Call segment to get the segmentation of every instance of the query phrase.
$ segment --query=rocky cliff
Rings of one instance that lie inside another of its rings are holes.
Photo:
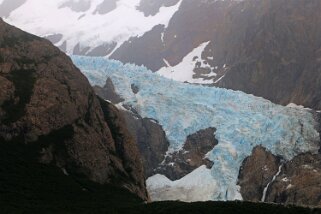
[[[286,204],[293,204],[307,206],[321,206],[321,189],[320,176],[321,170],[320,166],[321,158],[321,154],[315,154],[305,153],[297,156],[291,160],[286,162],[275,156],[268,151],[261,147],[256,147],[253,151],[251,156],[244,161],[240,171],[239,180],[239,184],[241,187],[241,193],[244,200],[254,201],[271,202]]]
[[[97,99],[93,90],[86,79],[73,64],[69,58],[47,41],[26,33],[5,23],[1,20],[0,25],[0,140],[2,144],[14,142],[29,145],[37,145],[39,157],[34,157],[44,164],[52,164],[62,169],[66,175],[71,175],[77,177],[84,177],[89,180],[102,184],[113,184],[124,187],[146,200],[148,199],[146,190],[142,165],[135,145],[126,130],[122,129],[121,122],[107,111],[113,112],[113,107]]]
[[[274,102],[286,105],[291,102],[313,108],[317,110],[321,108],[320,90],[321,86],[320,64],[321,32],[320,28],[321,22],[321,16],[319,12],[321,9],[321,2],[317,0],[307,1],[302,0],[296,1],[277,0],[259,1],[250,0],[236,6],[226,18],[228,29],[221,31],[217,40],[214,40],[210,46],[215,51],[214,58],[220,64],[225,64],[229,65],[229,69],[223,79],[219,82],[218,86],[239,90],[269,99]]]

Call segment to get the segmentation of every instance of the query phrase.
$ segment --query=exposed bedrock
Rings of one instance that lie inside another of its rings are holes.
[[[209,170],[213,166],[213,162],[206,158],[206,154],[211,151],[218,142],[216,139],[214,134],[216,130],[215,128],[207,128],[199,131],[193,134],[188,136],[186,140],[182,149],[176,152],[167,155],[165,159],[161,164],[156,170],[157,174],[162,174],[172,180],[177,180],[181,178],[190,173],[204,164]]]
[[[123,111],[124,116],[126,121],[127,127],[129,131],[132,135],[136,141],[138,147],[140,151],[144,166],[145,170],[145,174],[146,178],[151,176],[156,173],[154,172],[160,163],[164,160],[166,152],[168,151],[169,143],[163,130],[161,125],[152,120],[146,118],[142,118],[138,115],[127,111]]]
[[[240,170],[239,179],[239,184],[241,187],[241,194],[244,200],[255,201],[261,201],[264,189],[272,179],[277,172],[280,164],[280,159],[276,157],[271,153],[264,148],[260,146],[253,148],[252,155],[245,159],[242,166]]]
[[[290,161],[281,163],[280,158],[275,156],[262,147],[256,147],[253,151],[251,156],[245,159],[241,168],[238,183],[241,187],[241,193],[244,200],[255,201],[261,201],[265,193],[264,202],[270,202],[288,204],[292,204],[308,206],[321,206],[321,154],[313,154],[307,153],[298,155],[291,160]],[[265,188],[267,192],[263,192]]]
[[[97,95],[105,100],[107,100],[113,103],[113,104],[117,104],[124,101],[124,99],[123,99],[116,93],[115,88],[110,78],[108,78],[104,87],[94,86],[94,89]]]
[[[124,187],[144,199],[148,199],[144,178],[143,169],[135,142],[131,139],[113,111],[114,107],[98,100],[88,81],[73,64],[69,57],[68,57],[48,41],[26,33],[5,23],[0,19],[0,143],[17,143],[30,146],[37,146],[39,157],[34,157],[43,163],[54,165],[65,170],[69,175],[93,181],[100,184],[113,184]]]

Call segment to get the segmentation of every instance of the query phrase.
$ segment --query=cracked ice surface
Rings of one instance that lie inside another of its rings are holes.
[[[219,143],[212,151],[207,154],[208,158],[214,162],[210,175],[211,175],[216,188],[205,196],[206,200],[232,200],[240,198],[239,189],[237,182],[239,169],[244,159],[251,154],[252,149],[257,145],[261,145],[268,149],[275,155],[279,155],[288,160],[301,153],[309,151],[317,153],[319,146],[319,135],[315,128],[316,123],[311,112],[306,109],[286,107],[274,104],[270,101],[241,92],[218,88],[193,85],[176,82],[162,77],[142,67],[128,64],[123,64],[117,61],[100,58],[80,57],[72,56],[73,61],[87,77],[92,85],[104,86],[107,76],[111,78],[117,91],[125,100],[123,104],[131,105],[139,112],[141,116],[155,119],[162,125],[170,142],[170,152],[181,149],[187,136],[205,128],[212,127],[218,128],[215,134]],[[151,188],[160,176],[158,174],[153,181],[153,177],[149,178],[149,184]],[[139,89],[138,93],[134,94],[131,89],[131,84],[135,84]]]

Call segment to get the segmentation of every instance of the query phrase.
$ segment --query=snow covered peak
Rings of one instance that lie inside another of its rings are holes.
[[[72,53],[77,45],[80,50],[86,49],[85,52],[89,52],[93,49],[106,44],[115,44],[120,45],[131,37],[141,36],[155,26],[161,24],[166,26],[173,15],[179,8],[181,1],[174,6],[166,7],[161,7],[159,12],[155,15],[146,17],[143,12],[136,9],[141,0],[90,0],[57,0],[53,1],[33,0],[13,0],[3,0],[0,6],[0,10],[6,10],[6,14],[0,13],[4,18],[5,21],[31,33],[41,36],[60,35],[55,44],[65,49],[67,53]]]

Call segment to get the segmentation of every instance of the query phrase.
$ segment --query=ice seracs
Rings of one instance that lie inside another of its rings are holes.
[[[81,57],[73,56],[73,61],[88,78],[92,85],[104,85],[109,76],[113,82],[117,93],[125,100],[122,104],[130,105],[143,117],[156,119],[163,128],[170,143],[169,153],[182,149],[184,143],[188,135],[195,133],[200,130],[212,127],[217,129],[215,136],[219,143],[206,155],[214,164],[210,171],[202,171],[205,180],[210,180],[217,185],[211,187],[210,193],[200,188],[198,193],[192,193],[198,196],[205,194],[207,199],[218,200],[234,200],[240,198],[239,189],[237,183],[240,166],[245,158],[250,155],[255,146],[261,145],[270,151],[286,160],[290,160],[298,154],[306,152],[318,153],[320,136],[316,128],[317,124],[311,111],[307,109],[286,107],[274,104],[267,100],[240,92],[219,88],[196,85],[186,84],[165,78],[148,70],[144,67],[121,63],[117,61],[100,58]],[[152,194],[152,200],[173,199],[188,200],[179,190],[179,181],[173,183],[158,175],[148,179],[149,189]],[[158,191],[159,187],[155,187],[155,180],[162,180],[165,184],[173,187],[175,191],[170,193],[169,197]],[[196,171],[185,178],[193,182],[200,172]],[[132,83],[140,89],[136,95],[131,89]],[[201,196],[192,200],[202,200]]]

